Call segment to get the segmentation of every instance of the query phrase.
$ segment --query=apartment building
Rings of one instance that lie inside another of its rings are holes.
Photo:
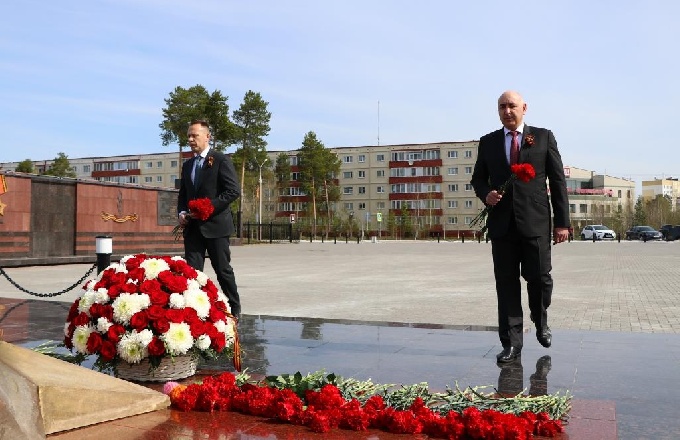
[[[642,196],[645,201],[653,200],[655,198],[660,195],[668,198],[671,203],[671,210],[676,211],[680,203],[680,182],[678,178],[669,177],[667,178],[656,179],[649,181],[642,181]]]

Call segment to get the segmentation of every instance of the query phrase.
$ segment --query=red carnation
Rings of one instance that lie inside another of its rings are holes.
[[[148,325],[149,320],[146,311],[143,310],[134,314],[130,319],[130,326],[139,332],[145,329]]]
[[[116,347],[113,341],[104,340],[101,345],[100,352],[101,359],[106,362],[113,360],[116,354]]]
[[[125,328],[121,325],[119,324],[115,324],[110,327],[109,328],[107,332],[107,339],[115,343],[118,343],[121,335],[125,334]]]
[[[202,198],[198,199],[195,199],[188,202],[188,206],[192,217],[200,220],[205,221],[212,215],[214,211],[214,207],[211,202],[209,198]]]
[[[89,353],[97,353],[100,349],[102,345],[102,337],[97,331],[90,333],[87,342],[87,349]]]
[[[527,163],[521,163],[517,164],[511,165],[511,172],[516,175],[518,180],[526,183],[535,178],[536,173],[534,168],[531,164]]]

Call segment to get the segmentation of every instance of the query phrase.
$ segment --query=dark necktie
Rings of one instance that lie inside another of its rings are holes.
[[[518,163],[519,161],[519,150],[518,133],[517,131],[513,131],[509,133],[512,134],[511,146],[510,151],[510,164],[513,165]]]
[[[202,165],[203,158],[201,156],[197,156],[195,160],[194,175],[193,184],[194,182],[194,188],[198,188],[200,181],[200,177]]]

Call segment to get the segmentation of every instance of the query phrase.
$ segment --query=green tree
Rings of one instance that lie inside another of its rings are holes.
[[[635,226],[644,225],[647,223],[647,219],[644,207],[643,197],[639,196],[635,204],[633,216],[633,224],[630,226]]]
[[[235,140],[240,146],[232,156],[236,168],[241,170],[241,192],[243,195],[246,178],[246,170],[259,173],[261,167],[267,159],[266,144],[265,136],[269,135],[271,114],[267,109],[268,102],[264,101],[259,93],[249,90],[245,95],[239,109],[233,112],[233,118],[235,126]],[[242,237],[242,197],[239,202],[238,216],[237,220],[239,237]]]
[[[659,194],[653,199],[646,202],[645,207],[645,213],[648,224],[658,228],[667,222],[671,215],[671,202],[670,197]]]
[[[166,146],[176,142],[179,147],[179,163],[181,168],[182,160],[182,148],[188,146],[187,131],[191,120],[202,119],[209,122],[211,129],[211,147],[218,151],[223,151],[234,143],[235,128],[229,117],[229,107],[227,103],[228,97],[224,96],[219,90],[209,93],[206,88],[201,85],[196,85],[187,89],[177,86],[165,100],[166,106],[162,111],[163,115],[163,120],[160,124],[162,144]]]
[[[30,159],[26,159],[24,160],[18,164],[15,171],[25,173],[35,174],[35,168],[32,161]]]
[[[314,132],[310,131],[305,136],[301,147],[298,151],[298,164],[300,172],[300,182],[302,190],[310,197],[311,205],[311,213],[313,220],[312,233],[316,236],[316,229],[318,208],[321,204],[325,209],[327,215],[326,230],[326,236],[329,232],[329,228],[332,223],[331,202],[337,200],[340,192],[333,190],[337,185],[336,177],[340,170],[341,162],[336,154],[325,148],[324,144],[319,140]]]
[[[67,156],[62,152],[60,152],[53,162],[45,172],[44,174],[52,176],[61,177],[75,178],[76,174],[71,167]]]

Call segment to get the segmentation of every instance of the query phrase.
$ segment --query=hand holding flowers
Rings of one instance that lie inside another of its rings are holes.
[[[190,219],[197,219],[205,222],[214,212],[214,207],[209,198],[200,198],[198,199],[190,200],[188,203],[189,212],[185,216]],[[184,224],[178,224],[173,228],[172,233],[176,241],[183,237]]]
[[[506,182],[505,181],[497,191],[501,196],[515,179],[527,183],[535,177],[535,169],[531,164],[527,163],[511,164],[511,175]],[[487,229],[486,220],[493,207],[492,205],[486,205],[483,210],[474,217],[470,223],[470,227],[483,224],[480,230],[480,234],[483,234]],[[530,141],[533,145],[533,136]]]

